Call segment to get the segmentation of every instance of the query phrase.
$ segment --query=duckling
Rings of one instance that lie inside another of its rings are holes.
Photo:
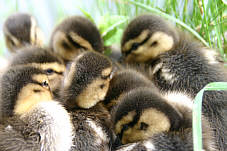
[[[151,75],[151,78],[155,85],[164,93],[172,92],[177,91],[175,92],[185,93],[193,100],[198,92],[206,85],[211,82],[227,81],[225,70],[222,65],[216,52],[209,50],[209,51],[198,42],[179,30],[174,28],[161,18],[153,15],[146,15],[138,17],[131,22],[126,29],[123,36],[121,46],[124,60],[129,63],[133,62],[138,63],[146,64],[148,71]],[[224,110],[226,110],[227,102],[227,91],[210,91],[205,93],[203,99],[203,113],[208,119],[212,125],[212,128],[216,129],[216,142],[218,142],[220,150],[227,148],[227,137],[226,139],[227,126],[224,121],[227,116]]]
[[[104,98],[108,88],[112,72],[112,64],[110,60],[105,56],[96,52],[87,51],[82,53],[76,57],[67,70],[66,69],[63,85],[61,92],[62,99],[65,103],[65,105],[72,116],[73,125],[75,130],[74,144],[72,150],[82,151],[86,150],[93,151],[111,150],[111,148],[114,137],[113,131],[110,128],[111,121],[109,113],[101,103],[100,103]]]
[[[64,62],[57,56],[51,52],[46,48],[41,48],[33,46],[31,47],[22,48],[23,50],[16,53],[12,58],[10,62],[10,66],[23,65],[32,65],[40,68],[44,71],[45,71],[48,76],[50,83],[51,91],[52,91],[55,98],[59,98],[60,89],[63,77],[63,74],[66,68]]]
[[[0,151],[20,151],[31,150],[38,151],[42,150],[49,151],[69,151],[72,145],[73,132],[73,128],[69,114],[59,102],[53,100],[49,85],[48,78],[44,71],[31,66],[18,66],[11,68],[5,72],[1,80],[0,109],[1,116],[0,133]],[[64,131],[61,129],[64,128]]]
[[[123,144],[130,143],[141,140],[147,139],[148,137],[158,133],[177,129],[181,120],[181,117],[177,111],[164,101],[162,97],[161,97],[148,87],[140,87],[140,88],[132,90],[125,94],[120,100],[120,102],[114,110],[112,114],[112,118],[113,120],[115,133],[119,136],[119,138]]]
[[[44,41],[44,38],[43,33],[38,26],[35,18],[29,14],[23,13],[16,13],[11,15],[6,19],[6,20],[3,26],[3,31],[7,48],[11,52],[15,52],[20,48],[24,47],[28,45],[42,46]]]
[[[84,17],[80,16],[74,16],[67,18],[64,20],[56,27],[51,36],[50,43],[50,48],[56,53],[63,58],[66,62],[71,61],[80,53],[86,50],[95,51],[102,53],[104,50],[103,42],[100,34],[99,31],[95,25],[90,21]]]
[[[137,148],[146,142],[152,146],[153,146],[153,150],[173,150],[173,148],[177,150],[192,150],[193,146],[192,141],[192,110],[186,106],[179,104],[173,100],[165,100],[163,96],[158,93],[155,90],[147,88],[139,88],[129,92],[120,99],[122,99],[113,112],[112,117],[114,124],[114,129],[120,140],[121,140],[122,144],[133,143],[137,142],[138,144],[132,145]],[[216,145],[213,139],[213,132],[209,126],[209,124],[203,116],[203,149],[212,151],[216,149]],[[138,141],[142,141],[139,144]]]
[[[66,103],[67,107],[71,108],[71,107],[75,108],[76,107],[81,108],[88,109],[92,107],[99,102],[103,100],[106,94],[109,87],[110,77],[111,79],[112,73],[112,63],[107,57],[96,52],[92,52],[88,51],[90,52],[85,52],[76,57],[70,66],[70,69],[66,71],[65,78],[63,84],[63,88],[62,93],[63,99]]]
[[[114,74],[110,82],[110,85],[105,98],[103,102],[104,106],[110,111],[119,103],[120,98],[126,94],[130,91],[134,89],[136,89],[140,87],[148,87],[153,88],[154,86],[152,82],[142,73],[131,67],[127,67],[123,69],[122,69]]]

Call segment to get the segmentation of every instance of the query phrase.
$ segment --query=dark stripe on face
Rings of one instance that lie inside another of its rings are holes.
[[[128,123],[123,125],[123,129],[122,127],[120,134],[119,135],[120,140],[122,140],[123,135],[124,131],[126,131],[130,128],[137,124],[137,123],[139,120],[141,115],[141,111],[136,111],[136,114],[131,122]]]
[[[70,35],[68,35],[66,36],[70,43],[74,45],[72,46],[75,46],[77,48],[82,48],[86,50],[87,50],[87,48],[82,46],[78,43],[74,41]]]
[[[130,49],[126,52],[125,51],[125,56],[127,56],[133,51],[137,50],[139,46],[143,45],[145,43],[149,40],[150,36],[149,34],[142,42],[138,43],[133,43]]]

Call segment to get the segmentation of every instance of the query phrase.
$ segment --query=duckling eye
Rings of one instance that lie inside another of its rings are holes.
[[[149,46],[156,46],[158,43],[159,42],[155,41]]]
[[[51,74],[55,71],[52,69],[47,69],[46,72],[47,74]]]
[[[47,81],[44,81],[42,84],[43,87],[48,87],[49,85]]]
[[[140,130],[147,130],[148,126],[149,125],[143,122],[141,122],[140,125]]]
[[[105,84],[101,84],[100,87],[102,90],[104,88]]]
[[[137,43],[133,43],[131,49],[132,50],[136,50],[139,46],[141,44]]]
[[[41,90],[35,89],[34,88],[33,92],[37,93],[41,92]]]

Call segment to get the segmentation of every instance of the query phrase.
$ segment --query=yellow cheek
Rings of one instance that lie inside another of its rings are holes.
[[[107,92],[109,85],[109,80],[103,81],[105,80],[101,80],[97,79],[99,80],[95,80],[84,89],[81,93],[76,99],[77,105],[82,108],[86,108],[87,109],[92,107],[100,101],[102,101],[104,98]],[[104,87],[102,88],[100,88],[100,84],[101,85],[104,84]]]
[[[42,95],[35,94],[35,95],[30,92],[25,96],[19,95],[17,102],[14,109],[14,113],[17,115],[21,115],[27,113],[31,110],[40,102],[48,101],[52,101],[53,100],[52,97],[51,93],[47,90],[43,90],[47,92],[42,92]]]

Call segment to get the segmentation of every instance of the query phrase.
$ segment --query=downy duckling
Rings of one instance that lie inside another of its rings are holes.
[[[89,20],[84,17],[80,16],[72,16],[65,19],[56,27],[51,36],[50,43],[50,48],[57,54],[65,60],[66,62],[71,61],[80,53],[87,50],[94,51],[96,51],[102,53],[104,50],[103,42],[100,34],[95,24],[94,24]]]
[[[0,106],[0,124],[0,150],[3,151],[41,151],[39,150],[48,151],[69,151],[72,145],[73,133],[73,128],[69,114],[59,102],[54,101],[48,83],[49,83],[47,75],[41,70],[37,68],[30,66],[16,66],[6,71],[2,77],[1,81]],[[64,128],[64,131],[61,129]]]
[[[70,68],[66,73],[63,85],[62,95],[64,100],[69,108],[73,107],[73,108],[77,107],[81,108],[88,109],[92,107],[99,102],[103,100],[106,94],[109,87],[110,77],[111,79],[112,73],[112,64],[110,60],[106,57],[96,52],[84,52],[75,58],[75,60],[71,63]]]
[[[63,77],[63,74],[66,68],[64,62],[57,56],[51,52],[46,48],[43,48],[35,47],[34,46],[32,47],[23,48],[23,50],[16,53],[12,58],[10,64],[10,66],[23,65],[32,65],[41,68],[48,76],[50,82],[50,86],[51,90],[53,93],[55,98],[60,98],[59,93]]]
[[[109,112],[99,102],[103,100],[105,96],[109,86],[109,82],[112,74],[112,64],[110,60],[105,56],[96,52],[87,51],[77,56],[66,71],[64,79],[63,86],[61,92],[62,99],[65,103],[65,105],[72,116],[72,121],[73,121],[75,137],[74,138],[74,145],[71,150],[82,151],[87,150],[92,151],[96,151],[111,150],[114,135],[110,127],[111,122]]]
[[[3,26],[3,31],[7,48],[11,52],[15,52],[19,49],[26,46],[31,45],[37,46],[41,47],[43,45],[44,39],[43,33],[38,26],[35,18],[29,14],[25,13],[17,13],[10,15],[6,20]]]

